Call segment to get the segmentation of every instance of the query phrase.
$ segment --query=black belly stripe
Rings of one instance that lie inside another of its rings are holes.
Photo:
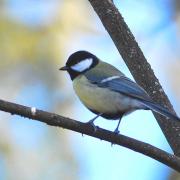
[[[107,119],[114,119],[114,120],[122,118],[125,113],[126,115],[126,112],[120,112],[116,113],[103,113],[101,116]],[[90,111],[98,115],[98,114],[102,113],[88,108]]]

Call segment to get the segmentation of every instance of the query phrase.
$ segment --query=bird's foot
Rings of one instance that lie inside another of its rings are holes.
[[[120,132],[117,127],[114,131],[114,135],[119,135]],[[114,144],[113,141],[112,143],[111,141],[111,148]]]
[[[89,121],[86,123],[90,125],[94,128],[94,132],[96,132],[98,127],[94,125],[94,121],[100,116],[104,113],[99,113],[99,114]]]
[[[114,131],[114,134],[117,135],[121,132],[119,131],[117,127]]]
[[[97,127],[95,126],[94,121],[95,119],[94,118],[92,119],[85,124],[87,124],[92,126],[94,130],[95,133],[97,131]]]

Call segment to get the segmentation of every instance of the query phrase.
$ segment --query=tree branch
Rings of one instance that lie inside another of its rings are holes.
[[[52,126],[56,126],[64,128],[84,134],[110,142],[110,143],[120,145],[130,149],[137,152],[141,153],[154,159],[180,172],[180,158],[179,158],[151,145],[134,139],[123,135],[117,135],[112,132],[98,127],[96,131],[95,132],[92,126],[85,123],[80,122],[52,113],[47,112],[45,111],[39,110],[33,107],[28,107],[9,102],[2,100],[0,100],[0,110],[6,112],[10,113],[13,115],[18,115],[45,123]]]
[[[89,1],[102,22],[105,28],[108,32],[125,62],[137,83],[143,87],[154,101],[164,106],[168,109],[173,113],[175,112],[167,96],[163,90],[150,65],[145,58],[134,37],[117,8],[115,6],[110,0],[89,0]],[[154,113],[155,117],[172,149],[176,155],[180,156],[180,123],[167,119],[156,113]]]

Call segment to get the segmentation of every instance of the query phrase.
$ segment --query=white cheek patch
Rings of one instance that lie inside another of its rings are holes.
[[[87,58],[89,59],[85,59],[76,64],[72,66],[71,65],[71,69],[76,71],[81,72],[89,68],[92,64],[93,63],[93,59],[91,58]]]

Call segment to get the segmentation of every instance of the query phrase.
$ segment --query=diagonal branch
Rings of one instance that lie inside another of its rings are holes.
[[[154,101],[164,106],[172,112],[175,113],[175,112],[167,96],[161,86],[152,69],[150,65],[147,61],[137,43],[134,37],[117,8],[115,6],[110,0],[89,0],[89,1],[102,22],[105,28],[108,32],[117,48],[133,76],[138,84],[142,86],[148,93]],[[180,156],[180,123],[166,119],[156,113],[154,113],[156,119],[157,119],[158,123],[162,130],[173,151],[176,155]]]
[[[84,134],[107,141],[111,143],[120,145],[130,149],[137,152],[141,153],[154,159],[180,172],[180,158],[174,155],[172,155],[166,152],[147,143],[142,142],[132,138],[122,135],[117,135],[112,132],[98,127],[96,131],[95,132],[92,126],[87,124],[87,123],[78,122],[78,121],[63,117],[59,115],[40,110],[35,109],[37,108],[32,107],[28,107],[9,102],[2,100],[0,100],[0,110],[6,112],[10,113],[13,115],[18,115],[45,123],[52,126],[56,126],[64,128]]]

